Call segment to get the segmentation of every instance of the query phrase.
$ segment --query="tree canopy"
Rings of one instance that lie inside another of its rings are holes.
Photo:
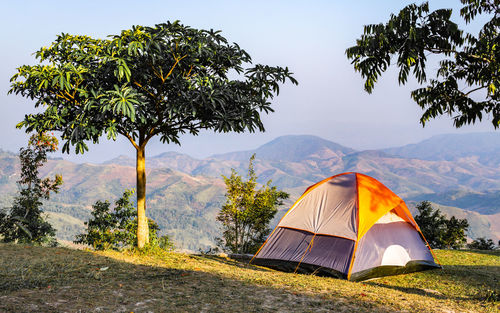
[[[85,141],[99,142],[100,137],[105,134],[114,140],[118,134],[128,137],[134,145],[143,143],[158,134],[161,141],[179,143],[179,135],[185,132],[198,133],[200,129],[213,129],[220,132],[265,130],[258,112],[273,112],[269,99],[279,92],[279,84],[288,80],[297,83],[287,68],[258,65],[246,69],[242,66],[252,61],[250,55],[235,43],[231,44],[217,31],[198,30],[175,22],[149,27],[135,26],[107,39],[96,39],[81,35],[60,34],[49,47],[43,47],[34,54],[41,64],[21,66],[13,77],[10,92],[35,100],[35,107],[44,106],[44,112],[27,115],[17,127],[25,127],[27,131],[58,130],[64,142],[63,151],[68,152],[71,145],[75,145],[77,154],[88,149]],[[229,79],[229,71],[234,71],[238,79]]]
[[[365,81],[365,90],[371,93],[379,77],[394,63],[399,68],[398,84],[406,84],[409,76],[413,75],[420,84],[428,83],[425,87],[414,90],[410,95],[424,111],[420,121],[423,125],[432,118],[446,114],[452,116],[455,128],[482,120],[483,115],[489,115],[494,128],[500,127],[500,105],[499,101],[500,75],[500,2],[496,0],[461,0],[463,6],[459,13],[467,25],[481,13],[490,19],[484,24],[477,35],[473,35],[459,28],[457,24],[451,20],[452,9],[440,9],[431,12],[427,2],[420,5],[412,4],[405,7],[396,15],[391,15],[388,22],[365,26],[363,35],[356,41],[356,45],[346,50],[347,57],[351,59],[355,70],[360,72]],[[429,55],[437,55],[440,60],[436,78],[428,79],[426,67]]]
[[[88,36],[62,34],[48,47],[44,47],[34,53],[40,64],[21,66],[12,78],[11,92],[35,100],[35,106],[44,108],[40,113],[29,114],[17,125],[28,132],[59,131],[64,144],[61,151],[69,153],[71,145],[75,146],[76,154],[88,151],[87,142],[97,143],[104,134],[109,139],[115,139],[119,135],[126,137],[137,150],[137,173],[138,233],[139,247],[143,247],[148,235],[145,213],[145,148],[149,140],[157,135],[162,142],[180,144],[179,136],[186,132],[196,135],[201,129],[210,129],[219,132],[265,131],[260,116],[261,112],[268,113],[273,111],[270,100],[279,93],[280,85],[287,80],[297,84],[288,68],[274,67],[258,64],[248,68],[252,61],[250,55],[235,43],[230,43],[217,31],[195,29],[177,22],[156,25],[152,27],[136,26],[105,39],[95,39]]]

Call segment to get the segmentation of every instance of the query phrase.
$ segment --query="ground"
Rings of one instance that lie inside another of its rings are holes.
[[[0,312],[270,312],[499,312],[500,252],[462,251],[437,250],[436,254],[444,269],[387,277],[359,283],[337,279],[280,272],[250,265],[222,257],[171,253],[159,253],[147,256],[128,252],[95,252],[63,248],[47,248],[7,244],[0,244]]]

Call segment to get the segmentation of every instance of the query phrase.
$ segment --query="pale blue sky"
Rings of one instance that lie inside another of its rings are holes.
[[[281,135],[294,134],[313,134],[356,149],[372,149],[414,143],[436,134],[464,132],[494,131],[489,121],[456,130],[447,116],[431,122],[423,129],[418,122],[421,112],[409,95],[415,84],[399,87],[393,73],[389,73],[378,83],[373,94],[369,96],[363,89],[363,83],[359,74],[355,73],[343,52],[362,34],[363,24],[385,22],[389,16],[413,1],[212,1],[4,1],[0,2],[0,99],[2,111],[0,118],[1,149],[16,151],[27,142],[23,131],[15,129],[15,125],[27,113],[33,111],[33,103],[19,96],[7,95],[10,77],[15,73],[15,68],[23,64],[33,64],[35,60],[31,54],[42,46],[49,45],[60,32],[102,37],[117,33],[134,25],[147,25],[176,20],[196,28],[210,28],[222,30],[222,34],[231,41],[236,42],[252,56],[254,63],[288,66],[299,81],[299,86],[285,85],[280,94],[273,102],[276,112],[263,118],[267,131],[263,133],[245,134],[216,134],[207,131],[196,137],[188,135],[181,138],[182,146],[165,145],[153,140],[148,146],[148,156],[173,150],[199,157],[230,151],[252,149]],[[136,152],[126,140],[111,142],[103,138],[99,146],[90,146],[90,152],[82,156],[68,155],[63,157],[80,162],[100,162],[122,154],[133,156]],[[431,9],[460,5],[459,0],[431,1]]]

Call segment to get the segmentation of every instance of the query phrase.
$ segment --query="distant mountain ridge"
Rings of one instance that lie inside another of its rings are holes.
[[[218,178],[222,175],[229,175],[232,167],[242,174],[246,173],[249,157],[256,152],[256,169],[262,184],[271,178],[279,187],[293,190],[297,193],[301,193],[305,187],[334,174],[350,171],[360,172],[375,177],[404,198],[413,199],[420,196],[426,196],[436,202],[441,197],[443,205],[464,206],[475,211],[493,213],[498,211],[499,207],[494,200],[500,189],[500,166],[493,166],[479,162],[479,158],[494,160],[495,154],[488,158],[483,151],[496,151],[496,144],[500,134],[494,133],[474,133],[462,135],[446,135],[436,136],[417,144],[390,149],[357,151],[315,136],[287,136],[279,137],[253,150],[214,155],[206,159],[196,159],[180,153],[169,152],[149,158],[147,162],[148,168],[167,167],[187,174],[209,176]],[[429,150],[426,158],[411,158],[398,156],[406,151],[410,146],[413,151],[418,151],[418,147]],[[459,190],[465,195],[452,203],[446,200],[446,193]],[[434,141],[445,154],[432,153]],[[123,165],[135,166],[135,160],[129,158],[127,162],[119,161]],[[462,148],[458,143],[461,136],[465,138],[466,145]],[[477,147],[472,148],[468,146],[471,140],[480,143]],[[479,205],[471,206],[470,199],[478,199]],[[443,160],[452,159],[449,151],[455,151],[455,160]],[[454,148],[446,147],[447,137]],[[475,155],[476,152],[484,155]]]
[[[355,150],[316,136],[308,135],[288,135],[279,137],[261,146],[254,150],[233,152],[222,154],[217,154],[210,157],[212,158],[226,160],[247,161],[254,152],[260,159],[274,161],[300,162],[306,159],[329,159],[333,157],[340,157],[355,152]]]
[[[407,158],[415,158],[425,160],[429,160],[440,161],[444,160],[449,161],[455,161],[461,158],[477,157],[478,162],[491,166],[500,166],[500,132],[491,132],[487,133],[452,134],[438,135],[415,144],[411,144],[399,147],[383,149],[384,152],[395,155]]]
[[[343,172],[352,171],[364,173],[378,179],[410,204],[423,200],[434,201],[445,213],[459,215],[471,219],[471,236],[483,235],[500,240],[500,227],[496,225],[500,219],[500,166],[496,166],[496,132],[494,136],[484,134],[484,139],[473,137],[480,144],[474,149],[466,146],[462,149],[456,136],[463,135],[452,135],[449,140],[456,143],[447,148],[442,148],[448,137],[442,136],[412,145],[389,149],[358,151],[315,136],[301,135],[279,137],[253,150],[227,153],[199,159],[177,152],[167,152],[147,158],[147,214],[158,222],[162,230],[172,236],[180,248],[195,250],[213,245],[213,239],[220,234],[215,218],[224,200],[225,188],[221,175],[230,175],[232,167],[245,176],[251,154],[256,153],[255,169],[261,183],[272,180],[274,184],[290,193],[291,197],[278,214],[274,224],[307,187],[327,177]],[[91,204],[98,200],[116,200],[124,190],[135,186],[135,159],[123,155],[100,164],[77,164],[63,160],[51,159],[43,169],[43,175],[61,173],[65,182],[60,193],[52,197],[46,208],[59,233],[60,238],[71,240],[75,234],[82,230],[83,223],[90,215]],[[16,154],[0,150],[0,206],[7,207],[15,190],[19,167]],[[419,149],[428,149],[425,153],[418,154]],[[439,145],[441,150],[436,149],[433,145]],[[465,142],[472,140],[467,135]],[[491,156],[484,151],[491,151]]]

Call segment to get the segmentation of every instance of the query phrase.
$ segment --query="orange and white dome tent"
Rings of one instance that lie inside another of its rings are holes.
[[[406,273],[441,267],[435,261],[431,250],[403,200],[374,178],[358,173],[342,173],[328,178],[309,187],[287,212],[253,258],[251,263],[281,270],[303,273],[313,273],[344,278],[349,280],[358,281],[376,277]]]

